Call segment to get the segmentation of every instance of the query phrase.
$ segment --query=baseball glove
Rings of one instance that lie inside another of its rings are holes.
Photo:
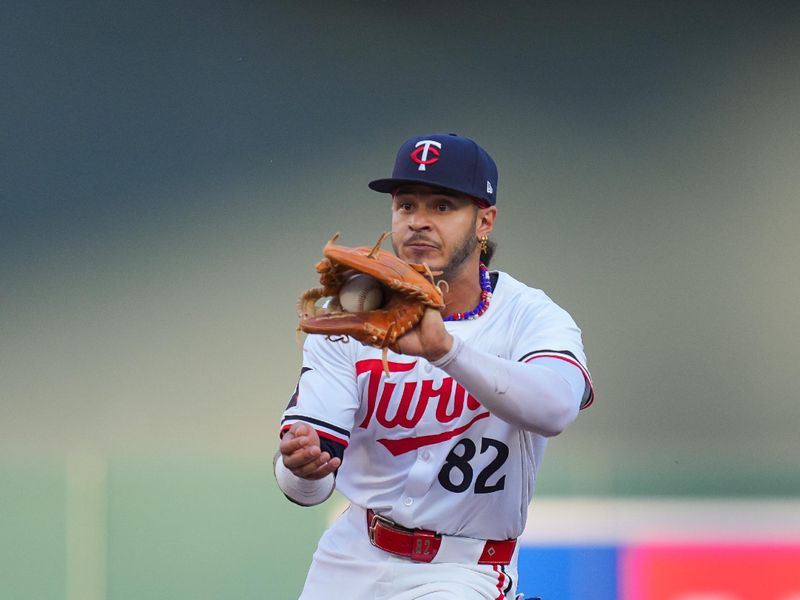
[[[326,335],[332,341],[348,341],[351,337],[365,344],[384,350],[383,360],[384,370],[388,375],[387,349],[397,350],[396,341],[420,321],[427,307],[440,309],[444,307],[442,291],[433,281],[434,276],[442,273],[431,271],[426,264],[410,264],[379,248],[390,232],[382,235],[374,246],[352,248],[336,245],[338,233],[323,247],[324,258],[316,264],[316,270],[320,275],[321,287],[312,288],[300,295],[297,305],[300,320],[298,329],[306,333]],[[363,273],[376,279],[383,287],[384,302],[380,307],[364,312],[345,312],[337,300],[343,284],[356,273]],[[318,300],[327,297],[331,298],[322,308],[316,304]]]

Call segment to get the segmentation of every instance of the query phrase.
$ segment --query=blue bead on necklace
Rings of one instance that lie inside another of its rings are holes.
[[[482,263],[480,263],[480,276],[481,294],[479,302],[474,309],[464,313],[456,312],[444,317],[443,321],[449,321],[472,320],[477,318],[485,313],[489,306],[492,295],[492,289],[487,267]]]

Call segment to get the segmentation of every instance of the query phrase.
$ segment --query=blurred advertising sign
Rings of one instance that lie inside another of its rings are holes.
[[[519,566],[519,588],[529,596],[538,596],[545,600],[800,600],[800,499],[608,498],[553,497],[534,500],[529,513],[528,526],[520,539]]]
[[[623,600],[800,600],[800,544],[689,544],[647,545],[629,548],[621,554],[621,587]]]

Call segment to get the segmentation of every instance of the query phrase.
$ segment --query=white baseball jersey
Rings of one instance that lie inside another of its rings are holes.
[[[525,526],[528,506],[533,496],[535,479],[547,441],[546,437],[520,429],[492,415],[456,381],[424,359],[389,352],[390,377],[384,375],[380,351],[352,340],[347,343],[331,341],[317,334],[306,337],[302,375],[282,422],[282,432],[300,420],[315,427],[327,450],[344,457],[336,478],[336,488],[356,506],[373,509],[404,527],[427,529],[450,535],[499,540],[519,537]],[[541,291],[531,288],[498,271],[489,309],[478,319],[445,323],[447,330],[471,347],[509,360],[526,362],[542,357],[555,357],[571,363],[582,371],[587,385],[581,408],[590,405],[593,395],[579,328],[570,316]]]

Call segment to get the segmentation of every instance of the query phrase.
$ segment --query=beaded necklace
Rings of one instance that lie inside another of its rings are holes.
[[[444,317],[443,321],[449,321],[472,320],[481,316],[485,313],[489,306],[492,295],[492,289],[487,267],[482,263],[480,263],[480,277],[481,293],[479,302],[474,309],[464,313],[456,312]]]

